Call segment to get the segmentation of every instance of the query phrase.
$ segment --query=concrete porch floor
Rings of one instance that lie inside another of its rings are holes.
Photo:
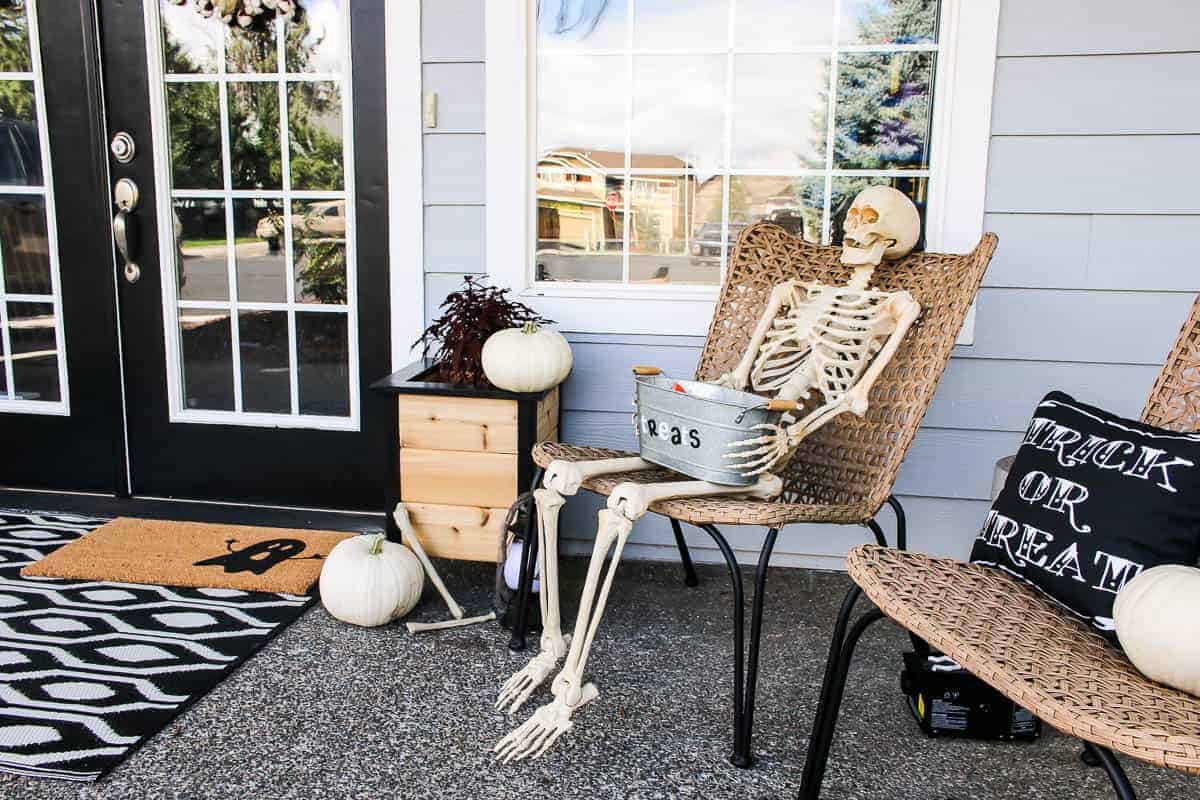
[[[527,658],[507,651],[507,636],[495,624],[413,637],[399,624],[371,631],[342,625],[317,606],[98,784],[72,784],[0,775],[0,797],[27,800],[74,798],[258,798],[520,798],[783,798],[796,796],[832,621],[849,580],[843,575],[776,569],[769,578],[756,723],[757,767],[740,771],[726,760],[731,746],[731,634],[729,578],[722,567],[701,567],[701,586],[687,589],[675,564],[629,563],[622,566],[588,669],[601,688],[601,699],[577,716],[577,726],[539,761],[499,767],[490,756],[491,745],[547,698],[543,692],[510,720],[491,710],[497,686]],[[822,796],[859,799],[1106,798],[1114,796],[1103,772],[1079,763],[1079,744],[1050,730],[1035,744],[926,740],[910,718],[898,687],[899,653],[908,640],[897,627],[883,621],[863,638],[852,674]],[[1141,798],[1186,798],[1200,796],[1200,780],[1121,758]],[[492,573],[479,565],[446,565],[445,580],[469,611],[489,606]],[[585,561],[565,561],[564,596],[578,597]],[[429,588],[413,619],[442,620],[446,610]]]

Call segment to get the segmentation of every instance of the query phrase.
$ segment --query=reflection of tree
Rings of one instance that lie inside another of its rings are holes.
[[[300,285],[301,294],[324,304],[345,304],[347,300],[347,277],[345,239],[301,239],[297,238],[294,243],[297,280]]]
[[[28,43],[28,32],[25,3],[17,0],[0,4],[0,71],[13,72],[28,71],[31,67]]]
[[[293,189],[340,189],[343,185],[342,145],[339,126],[336,136],[330,125],[340,126],[341,101],[340,86],[329,82],[305,82],[291,84],[288,90],[291,176]]]

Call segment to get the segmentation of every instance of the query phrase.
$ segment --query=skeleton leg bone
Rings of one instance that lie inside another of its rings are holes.
[[[575,627],[575,634],[562,670],[552,684],[553,700],[536,711],[533,716],[498,742],[493,750],[503,763],[541,756],[559,738],[573,727],[572,716],[575,711],[598,697],[600,693],[594,684],[583,682],[584,671],[624,547],[635,521],[646,513],[651,503],[673,497],[728,496],[775,497],[782,491],[782,481],[775,475],[764,475],[752,486],[738,487],[695,481],[648,484],[623,483],[614,489],[605,508],[599,512],[599,526]],[[605,558],[612,549],[611,563],[601,579]]]
[[[561,630],[560,600],[558,586],[558,517],[565,500],[563,495],[575,495],[585,480],[601,475],[630,472],[654,468],[654,464],[637,457],[619,458],[577,462],[554,460],[547,466],[543,483],[545,488],[534,491],[537,514],[539,543],[538,558],[541,587],[539,598],[544,623],[539,652],[523,668],[512,675],[501,688],[494,708],[511,713],[516,712],[552,673],[570,644],[570,636],[563,636]]]

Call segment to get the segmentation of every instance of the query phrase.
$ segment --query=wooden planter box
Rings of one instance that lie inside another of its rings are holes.
[[[373,384],[371,388],[395,396],[398,430],[399,500],[405,503],[422,544],[430,556],[464,560],[496,562],[498,542],[508,508],[521,492],[529,488],[535,468],[530,454],[537,441],[558,439],[560,393],[557,387],[538,394],[519,394],[491,388],[479,389],[426,380],[433,370],[427,361],[419,361]]]

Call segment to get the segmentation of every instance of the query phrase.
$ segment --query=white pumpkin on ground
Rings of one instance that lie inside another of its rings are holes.
[[[407,614],[417,604],[424,586],[424,571],[417,557],[404,545],[386,540],[384,534],[351,537],[337,544],[327,557],[320,576],[319,585],[322,604],[331,615],[344,622],[369,627],[384,625]]]
[[[1126,654],[1137,669],[1152,680],[1194,695],[1200,695],[1200,569],[1179,565],[1161,565],[1142,572],[1120,590],[1114,604],[1114,621],[1118,638]]]
[[[562,333],[527,322],[523,327],[498,331],[488,338],[482,350],[482,366],[489,381],[498,388],[521,393],[539,392],[557,385],[565,379],[573,366],[573,356],[569,345]]]

